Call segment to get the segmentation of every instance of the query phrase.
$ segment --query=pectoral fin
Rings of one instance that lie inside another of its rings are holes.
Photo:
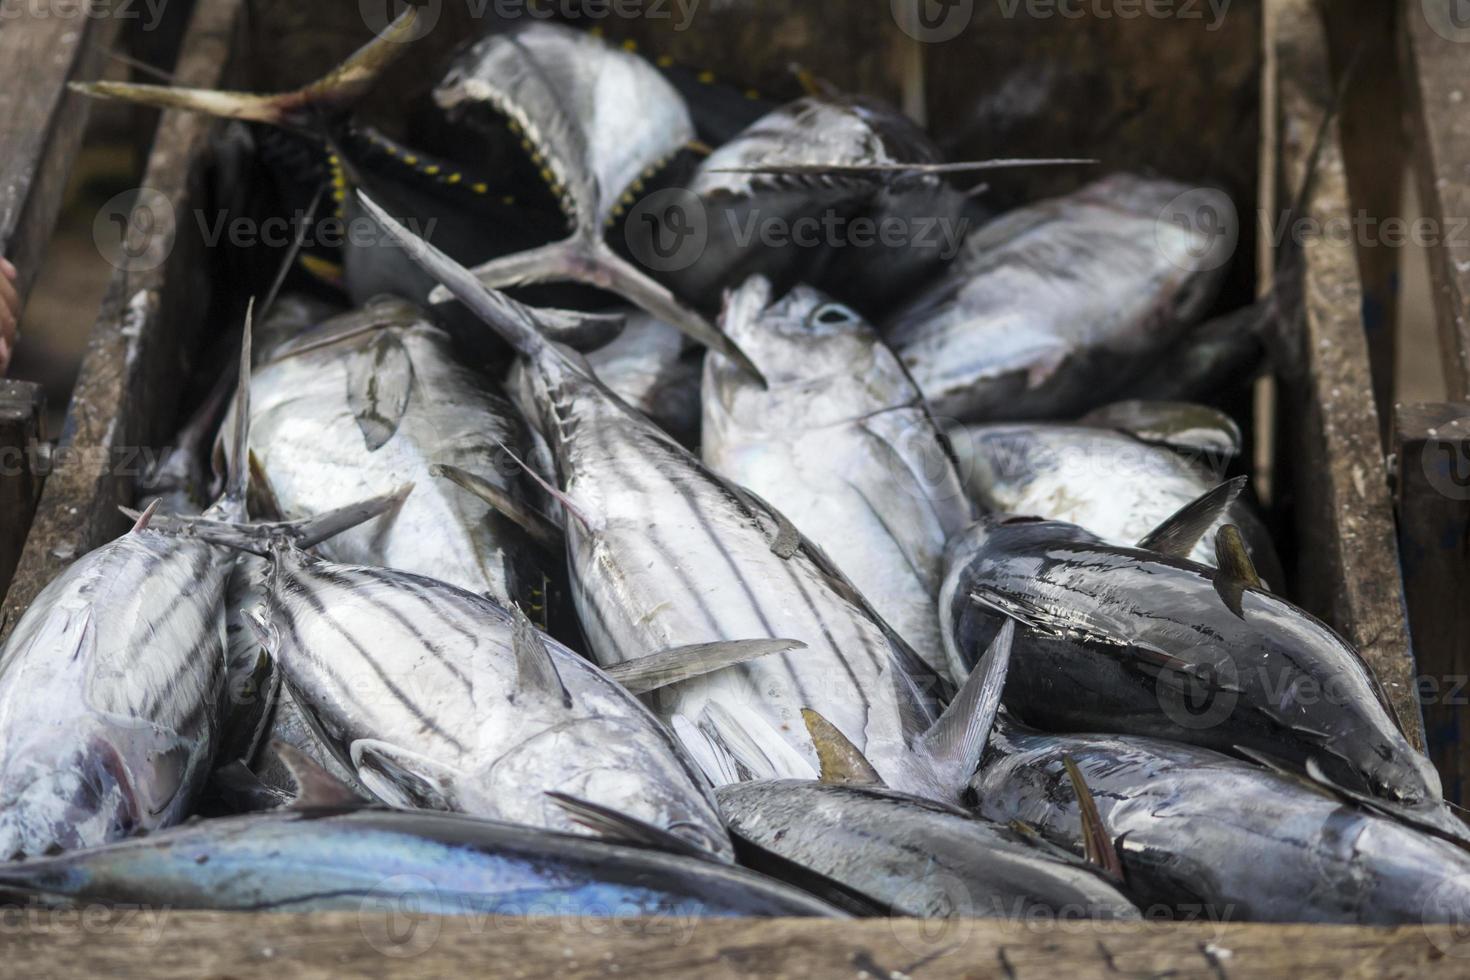
[[[565,811],[573,821],[610,840],[625,842],[704,860],[714,859],[712,853],[664,829],[599,804],[556,791],[549,791],[544,794]]]
[[[605,669],[605,673],[634,694],[641,694],[685,680],[772,654],[805,648],[806,644],[795,639],[760,639],[724,641],[678,647],[620,663]]]
[[[404,809],[456,810],[454,785],[461,773],[426,756],[377,739],[358,739],[349,746],[350,761],[360,780],[375,796],[392,806]]]
[[[1121,882],[1124,877],[1124,870],[1116,847],[1080,769],[1070,756],[1063,756],[1063,762],[1069,779],[1077,796],[1081,818],[1084,847],[1087,860]]]
[[[397,432],[408,407],[414,389],[415,373],[412,361],[398,334],[392,331],[381,331],[365,346],[349,355],[346,372],[347,402],[369,451],[374,452],[390,441]]]

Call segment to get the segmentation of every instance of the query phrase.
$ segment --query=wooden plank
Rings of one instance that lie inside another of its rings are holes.
[[[1295,597],[1352,641],[1382,682],[1404,728],[1415,743],[1423,746],[1422,720],[1417,702],[1387,470],[1373,394],[1368,347],[1363,327],[1356,251],[1350,236],[1312,231],[1352,226],[1345,167],[1336,123],[1330,125],[1299,228],[1290,236],[1302,246],[1300,281],[1283,285],[1300,298],[1302,317],[1292,353],[1278,367],[1279,411],[1277,466],[1290,504],[1297,540]],[[1282,216],[1307,174],[1309,159],[1334,95],[1319,7],[1313,0],[1268,0],[1266,33],[1272,48],[1274,102],[1264,110],[1275,131],[1267,133],[1278,170],[1272,198],[1261,201],[1263,215]],[[1267,249],[1273,221],[1261,223]]]
[[[1060,975],[1187,978],[1465,976],[1470,941],[1454,926],[1381,929],[1337,926],[1067,922],[1012,922],[984,919],[929,923],[912,920],[646,920],[437,918],[408,911],[300,914],[239,914],[144,910],[116,913],[90,908],[61,914],[32,909],[1,913],[8,969],[16,976],[221,977],[315,978],[484,975],[490,963],[496,977],[557,977],[567,980],[623,975],[640,977],[845,977],[873,980],[972,978],[1052,978]]]
[[[63,195],[91,108],[91,101],[66,89],[68,80],[89,80],[98,77],[107,50],[115,44],[125,19],[117,16],[82,16],[83,3],[42,5],[46,12],[7,3],[8,14],[0,27],[0,66],[4,66],[6,84],[0,86],[0,219],[0,254],[10,258],[19,272],[17,286],[23,303],[37,274],[58,215]],[[16,8],[29,12],[20,17]]]
[[[1465,68],[1470,39],[1470,23],[1457,16],[1459,0],[1424,0],[1404,5],[1403,70],[1414,142],[1413,161],[1421,205],[1426,215],[1438,222],[1437,234],[1428,251],[1428,264],[1434,296],[1447,393],[1452,400],[1470,399],[1470,232],[1465,225],[1470,219],[1470,114],[1466,110],[1467,83]]]
[[[38,384],[0,379],[0,590],[4,590],[19,560],[44,477],[44,468],[38,452],[44,439],[44,391]]]
[[[1334,80],[1341,87],[1340,128],[1352,213],[1365,219],[1355,240],[1362,293],[1362,316],[1368,344],[1375,399],[1385,446],[1390,444],[1397,365],[1397,289],[1403,242],[1397,239],[1406,232],[1401,201],[1406,161],[1402,87],[1390,82],[1397,74],[1399,14],[1396,5],[1382,0],[1339,0],[1324,8]]]
[[[126,529],[116,505],[130,501],[132,483],[142,464],[141,447],[159,446],[171,434],[160,430],[178,394],[178,353],[191,326],[202,322],[210,293],[210,263],[193,211],[206,204],[203,180],[212,120],[192,113],[164,113],[143,179],[145,205],[156,232],[134,242],[159,251],[146,254],[167,258],[154,268],[150,261],[121,260],[97,320],[73,393],[53,468],[38,505],[29,540],[0,613],[5,630],[12,629],[34,596],[72,560]],[[219,85],[230,62],[241,14],[242,0],[200,0],[175,74],[180,84],[208,87]],[[146,227],[136,211],[131,220]]]
[[[1464,805],[1470,785],[1470,694],[1466,687],[1470,672],[1470,586],[1470,403],[1399,405],[1395,430],[1396,491],[1400,544],[1410,627],[1417,662],[1429,752],[1443,778],[1446,798]]]

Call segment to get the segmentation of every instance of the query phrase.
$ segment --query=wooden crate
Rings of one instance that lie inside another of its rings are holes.
[[[1282,214],[1306,176],[1310,149],[1329,112],[1334,90],[1325,31],[1312,0],[1235,0],[1217,31],[1194,19],[1008,18],[976,3],[972,29],[945,43],[920,44],[896,29],[885,4],[864,0],[813,0],[799,4],[712,4],[690,32],[641,21],[606,24],[645,49],[780,92],[795,59],[840,85],[883,94],[927,115],[930,127],[953,152],[977,155],[1093,154],[1118,167],[1149,167],[1172,177],[1229,187],[1243,213],[1243,244],[1233,286],[1240,300],[1269,287],[1277,251],[1268,234],[1252,241],[1253,216]],[[153,933],[105,916],[77,942],[20,929],[8,952],[18,971],[262,974],[289,968],[303,975],[379,975],[395,965],[435,973],[495,963],[507,973],[592,975],[612,964],[647,975],[812,973],[859,976],[1052,976],[1060,963],[1093,973],[1201,976],[1453,970],[1470,946],[1453,928],[1384,930],[1235,924],[1051,925],[974,920],[940,929],[915,922],[703,922],[681,946],[626,927],[567,922],[548,928],[433,919],[434,940],[417,958],[396,959],[356,915],[257,916],[170,912]],[[1273,508],[1282,548],[1295,558],[1290,593],[1354,641],[1383,682],[1410,737],[1422,741],[1386,464],[1380,441],[1354,245],[1309,237],[1282,293],[1301,297],[1299,342],[1274,379],[1283,435],[1273,461]],[[132,499],[132,474],[118,462],[134,447],[162,445],[177,424],[177,372],[188,368],[207,336],[222,293],[212,275],[220,258],[205,247],[195,222],[182,220],[166,262],[151,271],[118,273],[100,311],[62,435],[72,460],[47,481],[0,623],[13,624],[42,587],[74,557],[125,530],[115,506]],[[198,0],[176,73],[178,84],[213,86],[237,80],[264,89],[306,81],[368,36],[355,4],[302,6],[279,0]],[[181,216],[204,204],[213,123],[198,116],[164,114],[144,181]],[[1330,123],[1305,213],[1320,223],[1348,215],[1347,172],[1335,123]],[[1010,77],[1049,64],[1057,74],[1031,116],[977,115],[974,97]],[[403,67],[389,99],[427,85],[433,74],[418,61]]]

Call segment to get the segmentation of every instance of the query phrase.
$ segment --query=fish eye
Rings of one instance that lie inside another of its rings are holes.
[[[810,317],[811,322],[826,325],[836,325],[858,321],[858,315],[851,309],[841,304],[833,303],[826,303],[814,310]]]

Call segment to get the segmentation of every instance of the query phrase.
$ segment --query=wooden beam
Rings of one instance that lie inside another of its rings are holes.
[[[1465,101],[1468,88],[1465,69],[1470,53],[1470,23],[1455,20],[1460,0],[1418,0],[1403,4],[1404,26],[1402,61],[1413,141],[1413,163],[1423,213],[1436,223],[1435,237],[1428,250],[1428,264],[1434,298],[1447,393],[1451,400],[1470,399],[1470,227],[1470,114]]]
[[[39,453],[44,437],[44,392],[40,385],[0,379],[0,593],[7,587],[21,554],[44,477]]]
[[[124,261],[113,277],[89,343],[68,410],[62,440],[36,512],[29,539],[0,613],[0,643],[34,598],[71,561],[126,529],[116,505],[131,502],[131,486],[142,465],[141,447],[160,445],[169,433],[158,431],[177,399],[178,353],[187,334],[204,321],[212,284],[210,260],[192,213],[207,204],[204,181],[214,120],[192,113],[164,113],[142,181],[158,234],[146,242],[167,257],[154,268],[133,267]],[[175,75],[179,84],[215,88],[225,76],[240,27],[242,0],[199,0]]]
[[[1470,403],[1400,405],[1396,417],[1395,437],[1397,509],[1405,588],[1424,713],[1429,752],[1441,774],[1447,799],[1464,805],[1470,785],[1470,644],[1470,482]]]
[[[1294,349],[1278,366],[1278,466],[1291,503],[1297,540],[1295,597],[1351,641],[1381,681],[1409,738],[1422,748],[1423,728],[1416,695],[1386,461],[1374,397],[1368,345],[1363,327],[1356,249],[1350,237],[1312,231],[1352,226],[1348,190],[1338,126],[1329,124],[1299,228],[1289,230],[1292,241],[1300,244],[1302,259],[1286,292],[1299,298],[1301,321],[1291,339]],[[1264,109],[1274,129],[1266,134],[1277,172],[1272,197],[1261,200],[1263,236],[1290,205],[1305,180],[1314,147],[1334,97],[1320,6],[1311,0],[1267,0],[1267,30],[1274,74],[1268,89],[1275,101]]]
[[[871,920],[857,921],[754,919],[662,920],[438,918],[397,910],[391,923],[380,913],[252,914],[149,910],[112,913],[93,908],[61,914],[29,908],[1,914],[8,970],[15,976],[219,977],[318,978],[413,976],[557,977],[564,980],[612,977],[841,977],[856,980],[928,980],[1078,976],[1203,978],[1350,977],[1464,977],[1470,942],[1455,926],[1384,928],[1291,925],[1052,922]]]
[[[67,90],[67,81],[96,79],[108,51],[116,42],[125,19],[112,15],[83,15],[90,5],[79,2],[42,4],[46,12],[6,17],[0,27],[0,62],[6,77],[0,88],[0,211],[0,254],[11,259],[19,271],[18,287],[23,303],[36,277],[59,212],[64,191],[83,136],[92,101]],[[31,9],[26,4],[5,5],[10,14]]]

